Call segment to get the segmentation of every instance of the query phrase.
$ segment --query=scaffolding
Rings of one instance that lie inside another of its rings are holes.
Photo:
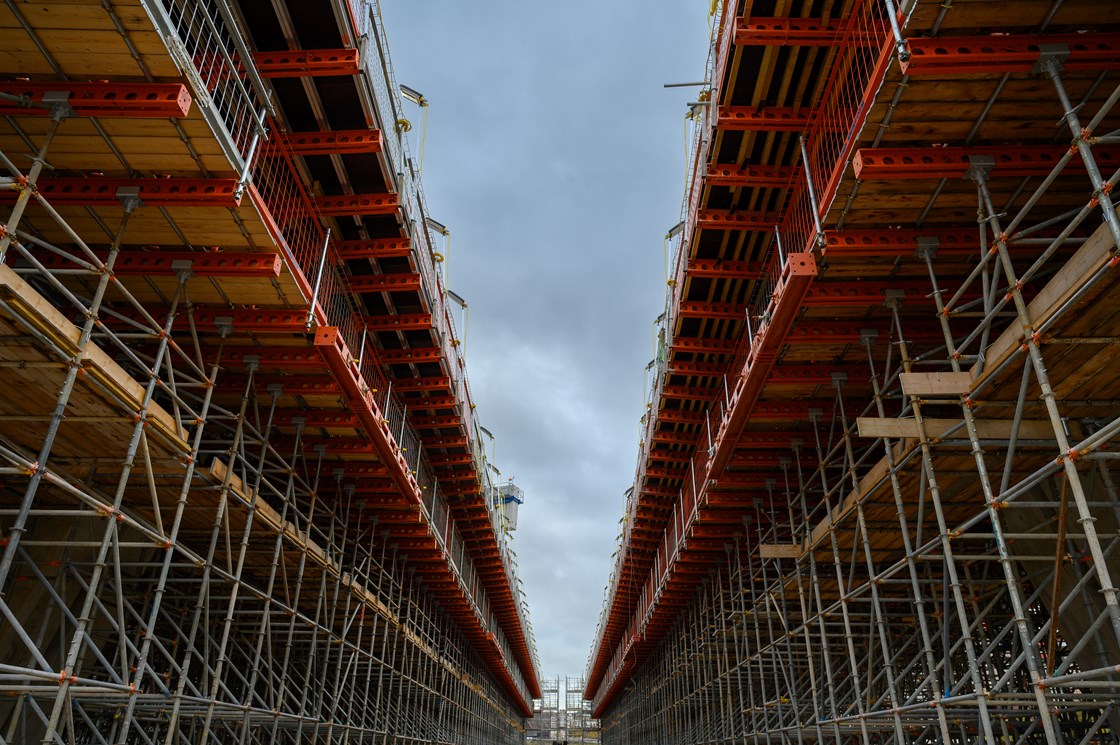
[[[584,682],[582,678],[558,677],[542,681],[542,697],[534,702],[534,715],[528,720],[526,730],[526,743],[541,742],[550,745],[573,745],[600,742],[600,722],[591,716],[591,702],[583,698]]]
[[[1118,418],[1117,307],[1120,219],[1110,194],[1119,177],[1120,89],[1115,82],[1118,10],[1080,2],[1016,3],[1014,18],[994,4],[871,1],[813,6],[721,3],[713,40],[710,103],[697,128],[695,158],[666,306],[666,357],[653,384],[638,472],[588,671],[587,694],[608,743],[820,742],[901,743],[1106,743],[1120,738],[1120,607],[1113,575],[1120,570],[1120,502],[1111,465]]]
[[[566,677],[565,684],[566,736],[566,742],[570,745],[600,742],[600,721],[592,717],[590,701],[584,699],[583,692],[586,683],[583,678]]]
[[[528,721],[526,729],[526,742],[560,743],[564,735],[564,710],[562,704],[563,689],[560,677],[542,680],[541,697],[534,701],[534,710],[532,718]]]
[[[487,459],[424,218],[426,209],[408,152],[376,2],[246,3],[147,0],[135,3],[74,2],[63,16],[46,6],[10,4],[0,15],[0,29],[19,53],[0,86],[0,190],[10,209],[0,231],[0,601],[0,743],[218,743],[356,742],[518,743],[537,683],[536,654],[507,535],[494,516]],[[354,129],[330,129],[332,118]]]

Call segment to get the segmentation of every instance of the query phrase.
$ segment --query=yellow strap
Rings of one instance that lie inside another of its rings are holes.
[[[428,127],[428,119],[429,107],[426,101],[420,105],[423,111],[422,116],[422,125],[418,159],[418,171],[422,172],[424,160],[426,138]]]

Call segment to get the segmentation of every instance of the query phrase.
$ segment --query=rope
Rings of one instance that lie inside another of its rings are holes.
[[[449,287],[449,268],[450,246],[450,231],[444,232],[445,242],[445,246],[442,258],[443,263],[444,283],[445,287]]]
[[[670,235],[666,234],[663,240],[663,253],[664,269],[666,281],[666,285],[670,287],[675,287],[677,283],[675,278],[671,275],[670,270],[669,243]]]
[[[418,172],[422,172],[423,168],[426,139],[428,128],[428,121],[429,107],[426,101],[420,105],[423,111],[421,125],[421,136],[419,148],[418,163]]]

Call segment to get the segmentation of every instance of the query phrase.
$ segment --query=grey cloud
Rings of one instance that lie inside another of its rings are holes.
[[[397,77],[431,100],[423,180],[431,214],[451,228],[450,284],[471,306],[466,351],[472,388],[484,424],[496,435],[499,466],[527,491],[515,544],[545,676],[581,674],[592,642],[626,491],[633,477],[642,404],[642,370],[652,355],[650,322],[661,312],[663,301],[662,235],[678,220],[684,175],[683,115],[694,90],[664,90],[661,84],[701,78],[707,49],[706,3],[654,3],[638,0],[571,0],[559,3],[440,0],[381,0]],[[411,107],[413,149],[418,145],[420,113]]]

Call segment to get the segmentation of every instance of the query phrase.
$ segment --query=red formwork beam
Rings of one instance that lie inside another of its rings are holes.
[[[670,499],[675,499],[680,496],[680,489],[677,488],[654,486],[646,484],[641,487],[640,492],[643,495],[647,495],[652,497]]]
[[[712,210],[702,209],[697,212],[696,224],[699,229],[758,230],[766,231],[773,230],[779,219],[777,215],[772,213],[748,211]]]
[[[146,178],[127,179],[90,177],[86,178],[44,178],[37,181],[36,188],[53,206],[71,205],[86,206],[119,206],[123,193],[136,194],[145,206],[168,207],[237,207],[240,203],[238,179]],[[0,199],[15,201],[18,191],[0,190]]]
[[[333,378],[327,375],[279,375],[257,374],[253,378],[258,395],[269,395],[269,386],[279,386],[283,395],[307,396],[328,396],[335,397],[341,392],[341,388]],[[223,389],[234,391],[244,390],[248,380],[247,375],[222,373],[221,380]]]
[[[672,340],[671,351],[677,353],[714,354],[730,354],[736,350],[736,341],[732,339],[678,337]]]
[[[666,409],[658,412],[656,416],[657,421],[661,422],[679,424],[702,424],[706,418],[706,413],[699,411],[688,411],[672,410]],[[651,459],[656,458],[651,454]]]
[[[418,429],[430,429],[453,428],[462,425],[462,418],[456,414],[451,415],[431,416],[415,416],[411,418],[412,425]],[[474,477],[473,471],[471,476]]]
[[[344,260],[378,259],[407,257],[412,255],[411,239],[405,238],[386,238],[366,240],[349,240],[339,241],[334,244],[337,255]]]
[[[451,486],[441,490],[445,496],[454,497],[472,497],[481,495],[481,487],[476,483],[463,486]]]
[[[808,131],[815,121],[814,111],[777,107],[723,106],[718,109],[716,125],[718,129],[729,131],[762,131],[803,132]]]
[[[783,463],[792,464],[792,457],[783,450],[780,455],[773,452],[738,452],[734,453],[728,463],[728,468],[760,468],[769,471],[768,476],[773,476],[775,471],[780,468]]]
[[[355,276],[348,278],[347,283],[352,291],[358,293],[391,292],[404,291],[416,291],[421,289],[421,275],[417,273],[400,273],[398,274],[382,274]]]
[[[771,370],[767,382],[767,386],[776,385],[833,385],[833,374],[840,372],[848,375],[849,379],[854,380],[858,378],[868,376],[866,367],[846,365],[775,365]]]
[[[864,330],[877,330],[881,337],[885,338],[889,327],[883,325],[879,322],[819,321],[804,321],[796,325],[786,336],[785,343],[790,346],[827,346],[860,343]],[[945,340],[939,328],[936,333],[926,330],[924,325],[916,330],[908,330],[907,335],[909,341]],[[928,287],[920,294],[908,295],[924,300],[929,291]]]
[[[414,330],[427,330],[433,328],[433,316],[429,313],[418,313],[414,314],[400,314],[381,316],[363,316],[363,320],[370,331],[379,332]]]
[[[936,238],[938,243],[937,253],[959,256],[977,255],[980,249],[977,229],[956,229],[896,229],[882,228],[870,230],[847,230],[825,231],[826,245],[823,253],[830,258],[889,258],[911,256],[916,252],[920,239]]]
[[[1068,47],[1068,56],[1061,61],[1063,68],[1069,70],[1099,71],[1120,69],[1120,33],[1095,32],[1085,34],[1001,35],[922,38],[909,38],[908,43],[910,54],[908,62],[902,63],[902,71],[910,76],[1029,73],[1036,68],[1044,47]]]
[[[843,40],[847,25],[837,19],[826,22],[811,18],[735,18],[734,43],[738,46],[808,46],[817,47],[838,45]]]
[[[726,372],[727,363],[696,362],[679,360],[674,358],[669,360],[667,364],[668,370],[671,374],[676,374],[694,376],[720,377]]]
[[[729,260],[691,258],[688,262],[686,269],[687,277],[701,277],[719,279],[744,279],[748,280],[761,278],[763,266],[759,263]]]
[[[747,306],[745,304],[712,302],[682,302],[678,308],[678,315],[682,318],[694,318],[724,320],[744,320]]]
[[[280,334],[303,336],[307,331],[307,310],[293,310],[285,308],[208,308],[195,306],[186,313],[182,323],[193,323],[202,333],[213,333],[225,326],[230,326],[234,333],[246,333],[258,335]],[[105,323],[112,325],[122,316],[140,324],[146,323],[139,310],[132,308],[122,308],[104,316]],[[148,308],[152,318],[166,318],[169,312],[167,308]]]
[[[928,281],[899,281],[883,282],[863,281],[845,282],[816,282],[805,296],[803,303],[805,307],[831,307],[881,305],[888,292],[900,290],[915,296],[921,296],[932,291]]]
[[[747,317],[747,306],[741,302],[700,302],[684,301],[676,310],[676,315],[682,318],[710,318],[720,320],[742,320]]]
[[[1050,145],[1008,145],[1002,146],[875,148],[862,148],[854,154],[852,162],[856,178],[866,180],[963,178],[967,175],[974,157],[990,159],[992,177],[1020,177],[1048,175],[1070,148]],[[1093,148],[1094,156],[1103,171],[1112,172],[1120,163],[1120,151],[1113,147],[1098,146]],[[1079,155],[1068,166],[1081,169]]]
[[[718,388],[689,386],[673,385],[664,385],[661,389],[661,397],[665,399],[696,400],[710,400],[723,391]]]
[[[646,469],[646,478],[655,478],[672,480],[686,478],[689,474],[689,468],[670,468],[651,466]]]
[[[452,395],[443,395],[424,398],[408,399],[404,401],[404,406],[410,410],[440,409],[453,408],[459,405],[458,399]]]
[[[466,435],[459,435],[424,438],[424,446],[426,450],[441,449],[450,449],[465,448],[469,446],[469,442]]]
[[[731,164],[712,163],[707,167],[704,183],[709,186],[722,186],[752,188],[786,188],[800,175],[804,173],[802,168],[794,166],[761,166],[751,165],[739,166]]]
[[[687,445],[688,446],[695,445],[697,436],[695,433],[686,433],[666,432],[656,431],[651,437],[651,441],[669,444]]]
[[[438,347],[427,347],[425,348],[418,348],[383,350],[378,353],[379,360],[385,364],[397,364],[439,362],[442,358],[442,350]]]
[[[65,101],[76,114],[83,116],[152,118],[185,117],[189,114],[192,98],[185,85],[176,83],[54,82],[0,81],[0,93],[21,98],[28,104],[7,100],[0,101],[0,115],[9,116],[50,115],[48,99],[57,100],[58,94],[69,93]]]
[[[334,196],[319,196],[314,198],[317,209],[325,216],[334,217],[388,215],[396,213],[398,206],[398,195],[393,193],[342,195]]]
[[[400,392],[443,391],[452,391],[452,384],[449,376],[427,376],[411,379],[391,380],[390,383],[393,389]]]
[[[214,251],[165,251],[157,247],[150,250],[143,247],[123,249],[114,261],[113,274],[120,276],[175,276],[184,262],[189,262],[191,271],[197,276],[222,277],[279,277],[283,264],[279,254]],[[36,251],[32,248],[37,260],[49,269],[75,268],[75,263],[56,254]],[[94,251],[100,260],[105,261],[109,254],[104,251]]]
[[[379,452],[374,444],[365,438],[360,439],[336,436],[325,438],[316,438],[315,446],[321,445],[325,454],[343,459],[349,459],[361,456],[375,456],[380,458]],[[318,421],[306,423],[306,427],[330,429],[347,429],[356,430],[362,426],[358,424],[349,425],[342,423],[324,423]],[[361,483],[366,484],[368,479],[363,478]]]
[[[672,452],[654,448],[648,454],[649,461],[659,461],[669,463],[688,464],[691,460],[691,456],[683,451],[678,451]]]
[[[786,422],[810,419],[815,411],[823,415],[831,415],[834,409],[831,399],[825,401],[808,399],[792,401],[773,401],[757,402],[751,409],[748,415],[748,421],[753,423],[766,422]]]
[[[343,130],[289,133],[286,138],[289,149],[295,155],[305,156],[313,155],[354,154],[368,154],[381,152],[383,145],[381,131],[376,129],[359,129],[355,130]]]
[[[274,368],[282,369],[322,371],[324,367],[322,358],[314,348],[308,347],[231,347],[223,350],[223,367],[231,370],[241,368],[246,364],[247,358],[255,358],[260,368],[266,370]]]
[[[458,454],[437,456],[431,456],[428,460],[430,465],[435,468],[452,466],[457,465],[468,465],[473,463],[473,455],[469,453]]]
[[[260,75],[265,78],[289,78],[327,76],[347,76],[356,74],[361,70],[358,49],[320,49],[318,50],[297,50],[277,52],[253,52],[253,61]]]
[[[307,330],[308,310],[275,309],[209,308],[196,306],[189,311],[194,324],[204,331],[213,331],[225,323],[230,323],[234,332],[246,332],[265,335],[270,334],[304,334]]]
[[[364,501],[400,505],[403,501],[403,496],[394,482],[387,478],[362,478],[353,484],[355,494],[364,497]],[[328,444],[341,438],[335,437],[326,438],[305,438],[305,450],[312,450],[320,444]],[[418,520],[421,515],[415,511],[410,511]]]
[[[316,409],[301,410],[297,409],[276,409],[271,415],[273,424],[279,426],[292,426],[294,420],[302,419],[306,427],[323,428],[356,428],[361,426],[361,422],[356,415],[348,411]]]

